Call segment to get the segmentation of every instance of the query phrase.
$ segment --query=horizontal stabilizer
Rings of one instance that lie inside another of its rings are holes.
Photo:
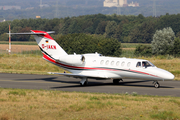
[[[55,33],[55,31],[49,31],[45,33],[41,32],[43,33],[39,32],[40,33],[31,32],[17,33],[9,33],[12,35],[46,35],[47,33],[50,34]],[[7,34],[9,34],[8,32]]]

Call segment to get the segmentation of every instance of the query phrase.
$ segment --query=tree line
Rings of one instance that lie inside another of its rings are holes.
[[[84,53],[90,53],[97,52],[101,53],[105,55],[114,56],[121,56],[121,42],[132,43],[151,43],[151,46],[143,46],[141,45],[136,48],[135,53],[137,55],[145,56],[158,55],[165,55],[167,54],[175,56],[180,56],[179,47],[180,49],[180,24],[179,17],[180,19],[180,14],[175,15],[171,15],[167,14],[163,16],[157,18],[153,17],[145,17],[141,14],[137,16],[123,16],[114,14],[110,15],[97,14],[95,15],[88,15],[76,17],[69,17],[58,19],[25,19],[9,21],[0,23],[0,40],[4,41],[8,41],[8,36],[6,33],[9,31],[8,24],[12,24],[11,25],[12,32],[28,32],[32,29],[42,30],[47,31],[56,31],[56,34],[52,37],[70,54],[76,52],[77,54]],[[12,35],[12,41],[30,41],[34,40],[33,36],[16,35]]]
[[[96,52],[106,56],[120,56],[122,51],[121,47],[121,43],[116,40],[117,39],[111,38],[105,38],[102,36],[97,35],[93,35],[82,33],[75,33],[66,35],[53,36],[56,40],[59,45],[69,54],[78,53],[76,54],[94,53]]]
[[[153,36],[153,40],[149,46],[147,45],[139,45],[137,46],[135,51],[134,54],[138,56],[149,56],[149,57],[153,55],[168,55],[176,57],[180,57],[180,36],[176,37],[174,32],[171,27],[166,27],[168,28],[165,28],[161,30],[157,30]]]
[[[8,40],[8,36],[4,35],[9,31],[8,28],[8,23],[12,25],[11,26],[12,32],[27,32],[32,29],[35,29],[47,31],[56,31],[56,34],[66,35],[68,34],[79,33],[92,34],[101,35],[105,37],[103,38],[112,38],[116,39],[121,42],[126,43],[150,43],[153,39],[153,35],[155,34],[156,30],[160,30],[167,27],[171,27],[173,30],[176,36],[180,35],[180,14],[175,15],[171,15],[167,14],[156,18],[157,17],[144,17],[141,13],[137,16],[133,16],[117,15],[116,14],[110,15],[96,14],[94,15],[87,15],[75,17],[71,17],[48,19],[22,19],[20,20],[16,19],[12,21],[2,22],[0,24],[0,41],[4,41]],[[19,36],[21,37],[12,36],[12,40],[15,41],[28,41],[32,40],[31,37],[27,37]]]

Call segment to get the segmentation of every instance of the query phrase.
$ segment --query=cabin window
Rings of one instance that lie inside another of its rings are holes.
[[[141,62],[138,62],[136,66],[137,67],[141,67]]]
[[[111,65],[114,65],[114,61],[113,62],[112,60]]]
[[[116,66],[119,66],[120,62],[118,60],[116,63]]]
[[[101,60],[100,64],[103,65],[104,61],[105,60]]]
[[[125,62],[122,62],[121,64],[122,68],[125,64]]]
[[[109,60],[107,60],[106,63],[107,66],[109,64]]]
[[[131,63],[129,61],[127,64],[127,67],[130,67]]]

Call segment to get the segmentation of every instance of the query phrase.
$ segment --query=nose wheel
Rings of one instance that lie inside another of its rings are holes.
[[[154,87],[157,88],[161,87],[160,86],[160,84],[156,81],[152,82],[154,83]]]

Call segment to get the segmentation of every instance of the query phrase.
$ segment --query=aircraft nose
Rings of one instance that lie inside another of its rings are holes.
[[[164,80],[174,80],[174,78],[175,78],[173,74],[165,70],[160,68],[155,68],[157,69],[156,74]]]
[[[163,76],[161,77],[165,80],[174,80],[174,78],[175,78],[173,74],[165,70],[163,70],[161,75]]]
[[[169,72],[168,74],[166,73],[164,81],[165,80],[174,80],[174,78],[175,78],[173,74]]]

